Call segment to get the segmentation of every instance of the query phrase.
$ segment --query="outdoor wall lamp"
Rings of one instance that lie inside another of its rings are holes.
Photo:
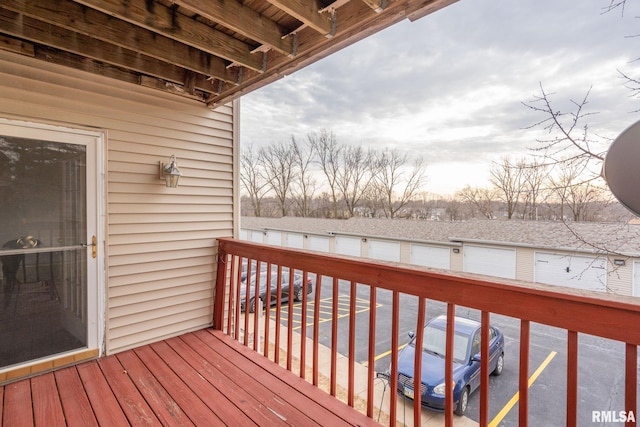
[[[619,266],[624,266],[626,263],[624,259],[614,259],[614,265]]]
[[[173,188],[177,188],[179,179],[181,175],[181,173],[177,166],[176,159],[175,155],[171,155],[168,165],[160,161],[160,178],[165,180],[166,187]]]
[[[453,253],[457,253],[456,254],[460,253],[460,249],[458,248],[454,248],[452,249]]]

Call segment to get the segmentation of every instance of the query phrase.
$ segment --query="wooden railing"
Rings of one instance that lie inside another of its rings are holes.
[[[258,325],[259,316],[242,316],[239,289],[241,278],[240,264],[244,261],[250,268],[261,269],[263,263],[276,266],[276,274],[282,274],[281,267],[288,267],[291,275],[297,269],[305,278],[314,277],[314,319],[310,329],[313,333],[313,353],[308,361],[305,344],[299,347],[300,377],[305,378],[305,366],[312,366],[312,383],[318,386],[318,312],[323,278],[331,278],[333,305],[330,348],[331,352],[330,394],[336,395],[338,331],[337,298],[339,280],[348,281],[351,295],[348,342],[348,404],[353,406],[354,385],[355,313],[354,305],[356,286],[369,286],[367,385],[366,413],[370,417],[374,417],[373,391],[376,374],[374,366],[377,316],[376,292],[384,289],[392,292],[390,361],[391,359],[390,390],[397,391],[398,332],[401,294],[417,296],[416,331],[421,330],[426,321],[426,299],[446,302],[447,320],[447,343],[445,384],[451,384],[453,379],[453,321],[456,305],[479,310],[482,324],[481,371],[479,422],[482,426],[489,424],[489,357],[489,320],[492,313],[520,319],[519,362],[519,426],[528,426],[528,387],[530,328],[532,322],[564,329],[567,333],[566,426],[577,426],[578,378],[578,334],[588,334],[626,343],[625,382],[625,413],[637,414],[637,347],[640,343],[640,305],[631,298],[536,284],[494,279],[474,275],[430,270],[406,265],[282,248],[228,239],[219,239],[217,280],[214,305],[214,327],[243,340],[244,344],[257,350],[259,337],[255,333],[252,340],[243,331],[264,327],[264,355],[280,362],[280,326],[274,329],[276,337],[269,337],[269,319],[275,318],[276,326],[281,324],[281,304],[270,307],[271,298],[280,298],[279,293],[267,295],[265,325]],[[453,389],[446,387],[445,425],[453,426]],[[292,370],[292,321],[287,321],[286,366]],[[415,393],[414,425],[421,425],[420,393]],[[420,390],[420,352],[416,352],[414,390]],[[396,399],[390,399],[389,415],[391,425],[395,425],[397,412]],[[307,337],[307,328],[301,327],[302,343]],[[305,290],[302,308],[306,310],[308,296]],[[274,352],[269,353],[269,341],[274,342]],[[293,303],[290,297],[287,309],[291,312]],[[422,340],[422,334],[416,334],[416,340]],[[266,268],[267,274],[271,274],[272,268]],[[301,318],[308,318],[305,310]],[[420,341],[415,348],[422,348]]]

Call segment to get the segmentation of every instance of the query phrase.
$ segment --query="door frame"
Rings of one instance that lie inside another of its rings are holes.
[[[61,364],[66,364],[92,358],[105,355],[106,314],[105,259],[106,255],[105,232],[105,199],[104,156],[106,133],[101,130],[53,125],[21,120],[8,119],[0,117],[0,134],[26,138],[34,138],[57,142],[82,144],[86,146],[87,174],[86,178],[87,200],[87,230],[86,243],[90,242],[94,229],[97,241],[97,256],[94,262],[87,262],[87,348],[83,348],[26,362],[19,367],[7,368],[11,370],[23,370],[25,366],[36,365],[47,366],[55,363],[59,359]],[[87,260],[92,259],[89,254]],[[30,369],[32,374],[35,369]]]

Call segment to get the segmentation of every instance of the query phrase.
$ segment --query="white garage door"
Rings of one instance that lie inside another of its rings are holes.
[[[356,237],[336,236],[335,240],[336,248],[336,253],[344,255],[357,256],[361,256],[361,239]]]
[[[431,246],[412,244],[411,247],[411,258],[410,263],[428,267],[444,269],[450,269],[450,249],[446,248]]]
[[[377,240],[369,240],[369,258],[398,262],[400,261],[400,243],[396,242],[383,241]]]
[[[251,242],[260,243],[264,243],[264,235],[262,231],[250,230],[248,230],[249,239]]]
[[[308,236],[308,249],[316,251],[329,252],[329,238],[320,236]]]
[[[302,234],[290,233],[288,233],[286,237],[286,246],[290,248],[303,249],[304,247],[304,238]]]
[[[516,253],[515,249],[507,249],[469,245],[464,245],[463,270],[466,272],[481,274],[505,278],[515,279],[516,275]]]
[[[606,291],[606,259],[588,256],[576,256],[536,252],[535,257],[535,266],[534,279],[536,282],[589,290]]]
[[[636,297],[640,297],[640,262],[635,261],[633,265],[633,284],[632,295]]]
[[[282,233],[279,231],[274,231],[270,230],[268,231],[267,232],[267,243],[273,245],[281,246],[282,244]]]

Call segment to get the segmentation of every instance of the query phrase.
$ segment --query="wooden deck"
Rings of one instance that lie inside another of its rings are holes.
[[[114,355],[6,385],[0,388],[0,426],[120,426],[124,425],[203,426],[232,425],[293,425],[298,426],[321,425],[378,425],[372,420],[290,372],[230,338],[221,332],[210,329],[191,333]]]

